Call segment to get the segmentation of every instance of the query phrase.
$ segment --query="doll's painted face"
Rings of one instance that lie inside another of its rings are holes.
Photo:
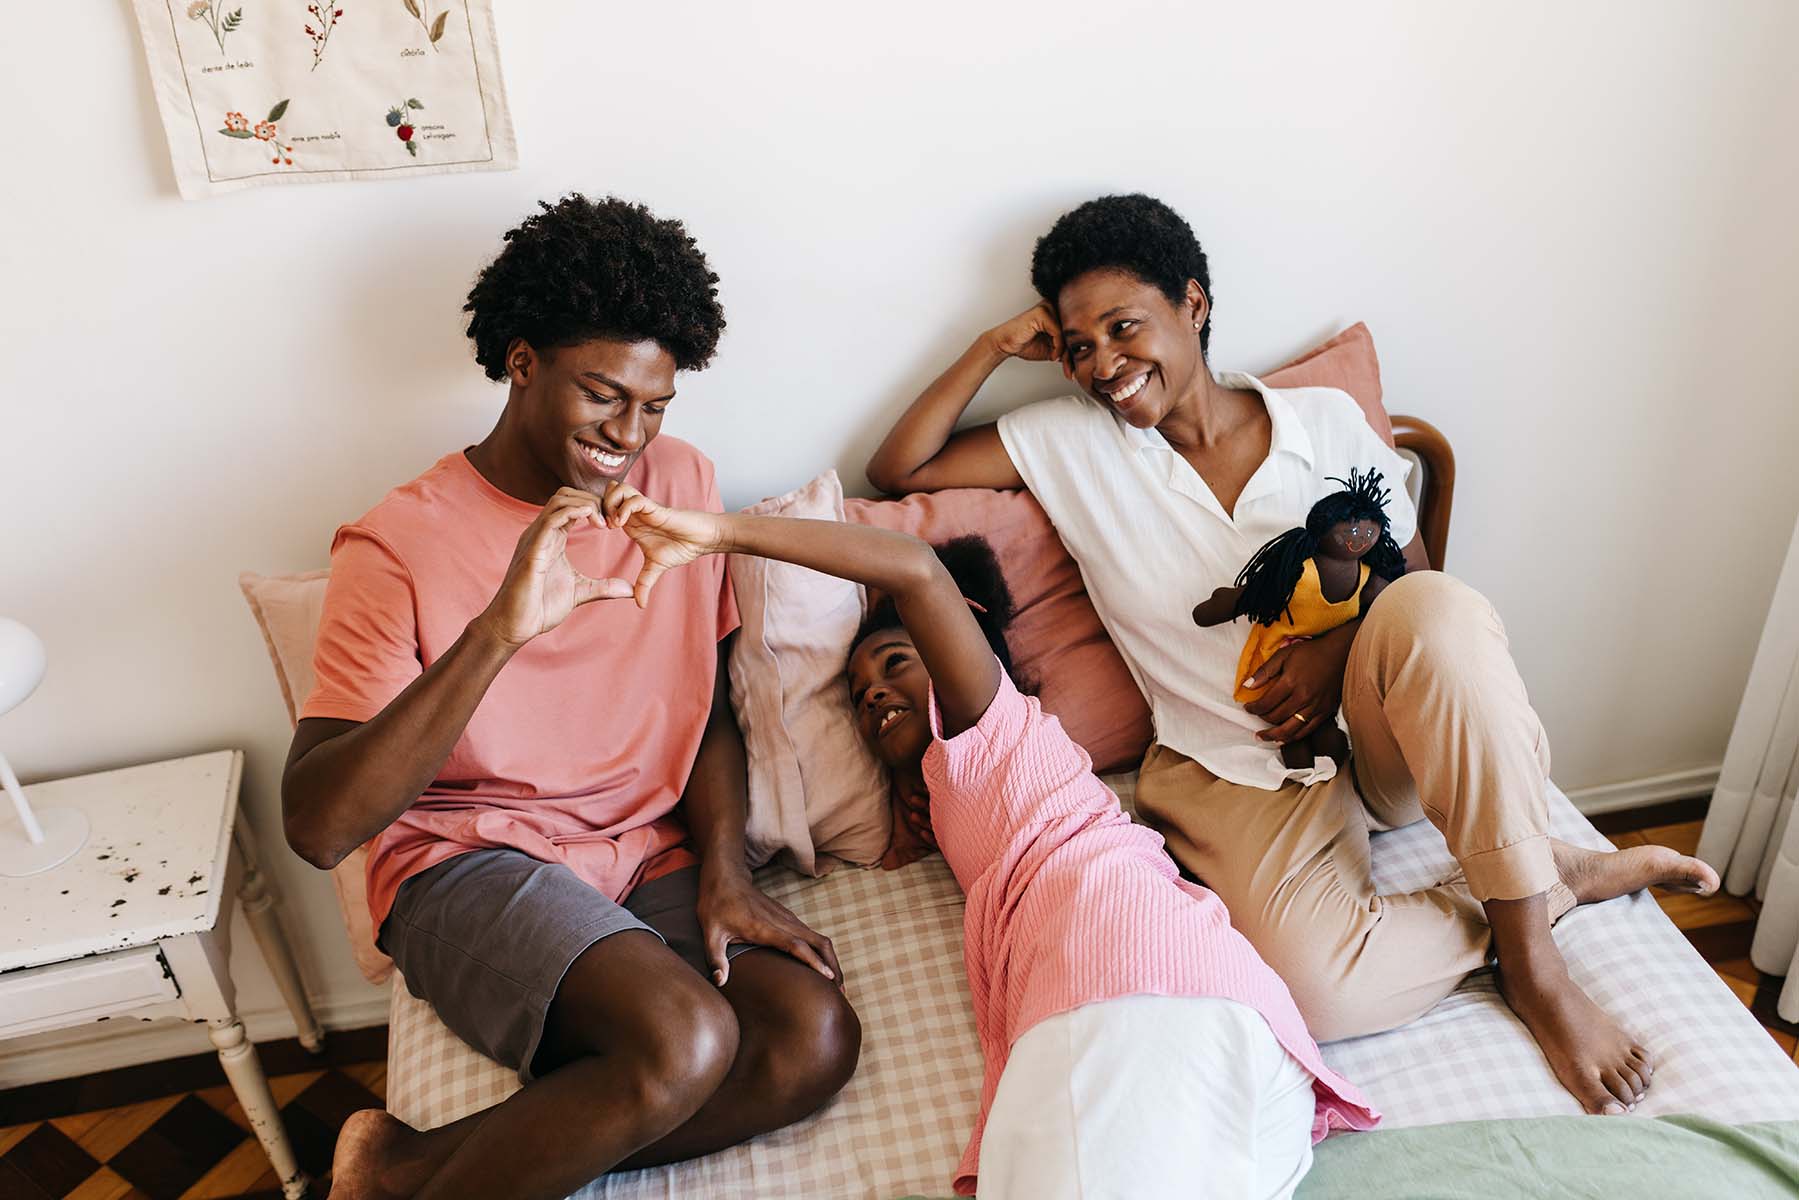
[[[1327,557],[1340,560],[1359,561],[1377,544],[1381,535],[1380,523],[1367,517],[1337,523],[1319,542],[1319,551]]]
[[[919,763],[931,741],[928,715],[929,677],[907,632],[901,627],[874,630],[853,649],[847,670],[853,715],[858,731],[879,760],[889,768],[909,766]]]

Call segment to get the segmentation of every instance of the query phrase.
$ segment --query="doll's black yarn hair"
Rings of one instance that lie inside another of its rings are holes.
[[[1330,476],[1331,481],[1343,484],[1343,489],[1326,495],[1314,504],[1304,526],[1291,529],[1265,544],[1243,569],[1235,582],[1243,588],[1233,615],[1247,616],[1260,625],[1273,625],[1287,610],[1303,572],[1305,562],[1316,554],[1321,541],[1338,523],[1369,519],[1379,523],[1380,538],[1363,559],[1373,572],[1390,581],[1404,574],[1406,567],[1402,551],[1390,533],[1390,519],[1385,508],[1391,492],[1382,486],[1382,473],[1372,469],[1364,473],[1352,470],[1348,480]]]

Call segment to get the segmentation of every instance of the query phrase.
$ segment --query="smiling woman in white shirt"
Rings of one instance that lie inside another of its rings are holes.
[[[1496,953],[1502,994],[1536,1037],[1560,1080],[1592,1113],[1633,1109],[1652,1081],[1651,1056],[1574,984],[1549,932],[1570,908],[1656,884],[1709,893],[1718,883],[1710,867],[1661,846],[1593,853],[1547,836],[1548,747],[1490,602],[1466,585],[1427,567],[1411,503],[1397,486],[1388,513],[1409,569],[1355,619],[1328,634],[1282,648],[1256,675],[1257,698],[1241,707],[1232,699],[1245,622],[1198,628],[1191,610],[1236,575],[1268,538],[1304,522],[1310,507],[1353,470],[1377,469],[1397,485],[1408,471],[1344,392],[1327,388],[1271,389],[1246,373],[1213,373],[1208,360],[1213,292],[1205,255],[1187,222],[1160,200],[1134,195],[1096,198],[1064,215],[1036,245],[1031,278],[1042,302],[980,336],[908,409],[868,464],[870,482],[891,493],[965,487],[1030,488],[1079,564],[1094,606],[1149,702],[1157,731],[1138,778],[1138,815],[1162,832],[1176,861],[1224,900],[1236,925],[1286,981],[1320,1041],[1372,1033],[1414,1020]],[[1378,895],[1370,875],[1368,833],[1426,818],[1443,831],[1463,878],[1418,893]],[[989,425],[954,427],[991,371],[1010,357],[1057,363],[1079,392],[1028,405]],[[1342,714],[1353,748],[1344,770],[1327,758],[1289,769],[1279,750]]]

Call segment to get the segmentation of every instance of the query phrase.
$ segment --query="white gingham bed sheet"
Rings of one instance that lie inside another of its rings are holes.
[[[841,869],[819,880],[776,869],[758,875],[763,888],[834,939],[864,1031],[862,1063],[848,1087],[820,1113],[794,1126],[695,1162],[610,1176],[576,1193],[581,1199],[668,1200],[677,1197],[885,1200],[912,1193],[944,1195],[976,1113],[982,1065],[961,962],[962,895],[940,857],[896,872]],[[1799,1118],[1799,1072],[1645,893],[1570,913],[1555,931],[1577,982],[1640,1037],[1658,1062],[1655,1081],[1637,1116],[1696,1113],[1729,1123]],[[1490,972],[1480,972],[1419,1021],[1396,1031],[1324,1046],[1326,1062],[1362,1087],[1385,1114],[1387,1127],[1579,1112],[1522,1026],[1498,996]],[[388,1110],[414,1127],[435,1127],[498,1102],[517,1089],[514,1075],[461,1043],[397,979],[391,995]],[[1417,889],[1447,877],[1454,866],[1439,834],[1422,823],[1374,838],[1374,875],[1383,893]],[[1552,796],[1553,829],[1566,840],[1600,848],[1607,843],[1557,790]],[[1107,778],[1129,805],[1135,777]]]

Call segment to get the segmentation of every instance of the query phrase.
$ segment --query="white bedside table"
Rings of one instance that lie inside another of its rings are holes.
[[[307,1002],[290,949],[279,927],[247,827],[235,820],[243,756],[238,750],[219,752],[38,784],[26,790],[34,802],[80,808],[91,820],[90,840],[72,859],[41,875],[0,880],[0,1040],[125,1014],[146,1019],[172,1015],[207,1024],[224,1070],[289,1199],[304,1197],[309,1182],[300,1170],[255,1049],[235,1011],[235,989],[227,970],[231,901],[236,897],[296,1023],[302,1045],[315,1052],[322,1047],[322,1032]]]

